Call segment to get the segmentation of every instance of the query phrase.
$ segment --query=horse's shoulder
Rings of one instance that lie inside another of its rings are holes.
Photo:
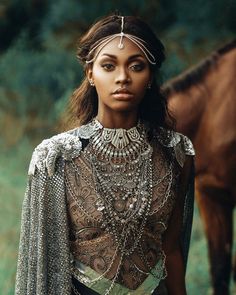
[[[171,130],[163,128],[160,128],[160,129],[156,136],[160,144],[168,148],[172,148],[174,152],[176,157],[177,162],[179,163],[182,168],[183,166],[185,161],[186,155],[194,156],[195,154],[194,148],[192,143],[190,139],[186,136],[178,132]]]
[[[60,157],[66,160],[69,160],[73,158],[78,157],[80,153],[82,148],[82,144],[81,139],[79,136],[79,128],[71,130],[55,135],[50,138],[43,140],[34,150],[31,160],[28,173],[30,175],[35,175],[36,168],[41,171],[47,170],[48,175],[51,176],[54,174],[56,160]]]

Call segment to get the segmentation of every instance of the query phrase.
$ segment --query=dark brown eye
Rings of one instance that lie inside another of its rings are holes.
[[[139,72],[143,70],[145,67],[145,65],[141,63],[136,63],[138,64],[134,64],[130,66],[131,70],[135,72]]]
[[[102,69],[103,67],[106,71],[110,71],[114,69],[116,67],[112,64],[108,63],[104,64],[102,64]]]

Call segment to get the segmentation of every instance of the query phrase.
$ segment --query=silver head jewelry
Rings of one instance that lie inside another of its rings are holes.
[[[124,28],[124,16],[122,16],[121,19],[121,32],[119,33],[110,35],[106,37],[102,38],[96,42],[95,43],[93,47],[88,53],[89,57],[93,52],[97,51],[96,52],[92,59],[86,60],[87,64],[91,63],[95,61],[100,51],[109,43],[113,40],[118,37],[120,38],[118,45],[118,48],[122,50],[124,47],[124,41],[123,43],[124,37],[128,39],[136,45],[143,53],[147,59],[150,64],[154,65],[156,64],[156,60],[154,56],[148,49],[144,40],[136,36],[129,34],[127,34],[123,32]]]

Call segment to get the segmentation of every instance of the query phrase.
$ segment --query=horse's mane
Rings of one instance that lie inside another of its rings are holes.
[[[181,74],[174,78],[168,81],[162,86],[162,90],[167,97],[173,93],[176,93],[187,90],[190,86],[194,85],[202,81],[205,76],[208,72],[217,62],[220,57],[231,50],[235,48],[236,48],[236,39],[234,39],[234,40],[215,51],[196,65],[185,71]]]

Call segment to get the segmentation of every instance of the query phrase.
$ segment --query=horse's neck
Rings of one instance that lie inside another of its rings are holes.
[[[232,126],[235,126],[236,116],[235,117],[236,109],[235,101],[236,85],[235,81],[236,73],[236,49],[233,49],[219,57],[216,64],[205,75],[199,83],[191,86],[186,90],[179,93],[173,93],[168,99],[168,103],[169,107],[176,119],[177,123],[177,130],[193,139],[199,127],[200,128],[205,130],[209,129],[212,136],[224,136],[225,131],[221,131],[223,126],[227,129],[232,130]],[[218,134],[213,135],[214,131]]]
[[[211,136],[218,137],[225,141],[236,141],[236,102],[235,98],[236,90],[236,49],[233,49],[220,57],[216,66],[209,74],[206,80],[207,82],[207,87],[209,90],[209,98],[207,101],[204,117],[204,121],[208,121],[207,127],[210,131]]]
[[[201,87],[191,87],[191,89],[187,91],[180,93],[174,94],[169,98],[168,103],[170,110],[176,120],[176,130],[186,135],[192,139],[194,135],[198,126],[205,106],[205,102],[202,95],[202,91]]]
[[[220,57],[215,67],[210,71],[206,80],[209,91],[212,98],[210,103],[211,103],[212,108],[218,108],[227,102],[231,103],[231,106],[235,106],[236,81],[236,49],[234,49]]]

